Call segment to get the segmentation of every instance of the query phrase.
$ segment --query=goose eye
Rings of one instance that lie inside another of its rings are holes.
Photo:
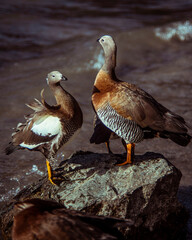
[[[104,39],[101,39],[102,42],[104,42]]]
[[[55,75],[52,75],[52,77],[55,77]]]

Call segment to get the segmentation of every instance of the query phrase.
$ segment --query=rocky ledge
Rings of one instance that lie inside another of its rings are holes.
[[[62,205],[64,209],[67,209],[67,214],[74,213],[74,209],[77,214],[81,213],[88,216],[95,216],[102,221],[103,217],[114,220],[110,227],[114,229],[123,237],[114,239],[175,239],[184,239],[185,231],[184,231],[187,220],[187,214],[185,210],[177,200],[177,193],[181,176],[181,172],[163,157],[162,155],[154,153],[147,153],[144,155],[135,157],[134,165],[117,166],[116,163],[124,160],[126,155],[120,155],[100,154],[89,152],[78,152],[70,158],[60,164],[59,171],[63,170],[63,175],[64,181],[58,186],[51,185],[49,181],[44,177],[37,182],[23,190],[8,203],[1,212],[1,217],[0,222],[3,236],[5,240],[11,239],[10,235],[13,219],[13,207],[15,202],[35,198],[54,200]]]

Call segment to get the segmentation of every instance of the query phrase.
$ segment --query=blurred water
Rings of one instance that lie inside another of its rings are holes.
[[[63,85],[79,102],[84,114],[84,124],[78,137],[59,152],[57,156],[58,162],[68,157],[77,150],[84,150],[100,152],[106,152],[104,144],[97,146],[88,143],[93,130],[92,122],[94,113],[91,104],[91,96],[92,88],[96,74],[103,62],[103,53],[96,39],[105,34],[111,34],[115,39],[118,47],[117,74],[122,80],[137,84],[151,94],[166,107],[183,116],[188,122],[192,124],[192,22],[192,1],[105,1],[64,1],[60,0],[50,1],[19,0],[15,1],[7,0],[0,8],[0,87],[1,91],[0,106],[0,119],[1,149],[3,149],[10,140],[12,128],[24,120],[23,116],[31,111],[24,104],[30,102],[35,98],[39,99],[41,89],[45,87],[45,97],[50,104],[54,104],[54,99],[46,85],[45,79],[48,72],[55,70],[61,71],[69,80]],[[24,187],[46,174],[45,159],[40,153],[23,150],[6,157],[2,150],[0,157],[0,201],[5,201]],[[160,152],[182,171],[183,175],[181,185],[187,187],[192,184],[191,144],[185,148],[163,139],[156,139],[151,141],[144,141],[136,146],[136,154],[142,154],[148,151]],[[119,153],[124,151],[119,140],[111,142],[113,151]]]
[[[156,28],[155,31],[156,36],[157,36],[163,39],[164,40],[168,40],[166,41],[173,39],[171,38],[176,38],[182,41],[191,40],[192,38],[192,26],[190,22],[191,21],[187,21],[183,23],[175,23],[171,25],[173,26],[165,27],[164,29],[160,28]]]

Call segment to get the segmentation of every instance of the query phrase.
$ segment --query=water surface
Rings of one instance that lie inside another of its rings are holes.
[[[45,97],[50,104],[54,105],[55,101],[45,81],[47,73],[53,70],[60,70],[69,80],[62,85],[78,100],[84,115],[84,123],[80,133],[76,139],[61,150],[57,155],[58,163],[78,150],[101,152],[107,152],[104,143],[98,146],[88,143],[93,130],[92,120],[94,115],[91,104],[91,92],[95,77],[103,62],[103,53],[96,39],[105,34],[109,34],[114,37],[118,47],[117,76],[124,81],[135,83],[152,95],[161,103],[176,113],[184,117],[192,125],[192,18],[192,1],[68,1],[40,1],[20,0],[15,2],[8,0],[0,8],[0,87],[1,91],[0,106],[0,118],[1,150],[9,142],[13,127],[24,120],[23,116],[31,112],[24,104],[30,102],[35,98],[39,98],[41,89],[45,87]],[[1,151],[0,160],[0,202],[8,199],[24,187],[46,174],[45,159],[40,153],[23,150],[7,156]],[[192,146],[182,147],[170,141],[161,139],[156,139],[136,144],[136,154],[143,154],[148,151],[160,152],[177,167],[181,170],[183,176],[181,182],[182,186],[189,187],[192,182],[192,166],[191,162]],[[124,150],[119,140],[113,140],[111,148],[116,153],[120,153]]]

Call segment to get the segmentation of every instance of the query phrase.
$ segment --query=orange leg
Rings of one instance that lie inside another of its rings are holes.
[[[112,152],[109,145],[109,141],[106,141],[105,143],[109,154],[112,154]]]
[[[53,178],[52,173],[52,169],[50,164],[48,160],[46,158],[46,162],[48,174],[48,178],[50,182],[54,185],[56,185],[52,180],[52,176]]]
[[[133,142],[132,144],[128,144],[126,145],[127,149],[127,157],[125,162],[118,164],[116,165],[120,166],[128,164],[131,164],[133,162],[134,154],[135,145]]]

